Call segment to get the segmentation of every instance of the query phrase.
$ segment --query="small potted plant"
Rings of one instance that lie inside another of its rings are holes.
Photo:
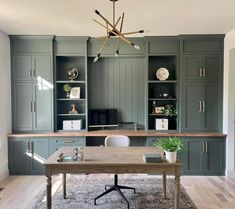
[[[66,97],[69,98],[70,98],[71,85],[69,84],[64,84],[63,89],[66,93]]]
[[[183,151],[185,147],[182,138],[176,137],[164,137],[166,138],[162,138],[155,142],[154,142],[153,146],[162,148],[165,152],[166,156],[166,160],[170,163],[175,163],[176,161],[177,151]]]
[[[163,113],[167,116],[171,117],[175,115],[176,115],[176,108],[172,105],[165,105],[165,107]]]

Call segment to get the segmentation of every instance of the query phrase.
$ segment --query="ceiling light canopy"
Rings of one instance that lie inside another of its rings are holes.
[[[117,37],[118,39],[117,46],[115,54],[115,57],[118,57],[119,53],[120,39],[136,49],[138,49],[139,51],[140,47],[139,46],[133,43],[126,38],[126,35],[130,35],[140,33],[144,33],[144,30],[140,30],[131,32],[125,32],[127,33],[122,32],[123,26],[124,16],[124,12],[116,21],[115,16],[115,2],[119,0],[109,0],[113,2],[113,19],[112,23],[107,19],[97,10],[95,10],[95,13],[105,22],[103,23],[102,23],[94,19],[92,20],[94,21],[102,27],[105,28],[107,33],[106,36],[100,37],[101,38],[105,38],[104,42],[99,51],[97,55],[94,59],[94,62],[98,61],[99,58],[103,49],[104,49],[108,42],[111,37]],[[120,26],[118,30],[118,28],[119,24]]]

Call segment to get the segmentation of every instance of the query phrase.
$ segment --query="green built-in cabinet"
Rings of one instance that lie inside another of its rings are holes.
[[[54,138],[11,138],[8,143],[9,149],[9,154],[8,152],[9,160],[9,171],[11,175],[24,175],[41,174],[45,174],[45,168],[42,163],[51,155],[57,150],[61,147],[70,146],[81,147],[86,145],[85,137],[56,137]]]
[[[183,162],[183,173],[186,175],[224,175],[225,173],[225,139],[221,138],[186,138],[184,139],[186,147],[186,150],[181,153],[181,158]]]
[[[9,166],[10,174],[18,175],[39,174],[44,174],[44,167],[42,164],[48,157],[61,147],[79,147],[86,146],[86,142],[85,137],[54,137],[50,138],[27,138],[9,139]],[[178,153],[178,158],[182,160],[183,164],[182,173],[185,175],[225,175],[225,138],[219,138],[190,137],[191,138],[185,137],[187,138],[183,138],[186,149],[183,151]],[[137,138],[131,138],[131,146],[151,146],[159,138],[155,137],[149,137],[145,138],[143,137]],[[102,146],[104,141],[102,138],[101,142]],[[70,155],[73,155],[72,151]]]
[[[13,132],[24,132],[53,131],[53,53],[53,47],[52,42],[53,37],[49,36],[11,36],[12,66],[12,98]]]
[[[40,83],[30,82],[17,82],[13,84],[13,116],[14,114],[13,123],[13,130],[16,131],[49,131],[53,129],[53,113],[52,115],[53,95],[52,88],[46,87]]]
[[[147,74],[147,111],[146,130],[164,131],[168,132],[173,131],[178,131],[178,108],[179,100],[178,96],[179,76],[179,41],[177,37],[150,37],[146,38],[147,44]],[[160,108],[164,108],[168,105],[172,105],[176,110],[176,114],[171,116],[167,116],[162,112],[156,110]],[[159,79],[155,73],[162,68],[166,68],[169,73],[169,77],[164,80]],[[163,119],[168,119],[168,125],[165,130],[159,130],[159,128],[156,128],[156,120],[160,120]]]
[[[99,60],[95,64],[93,60],[102,44],[103,40],[85,37],[24,36],[11,36],[12,76],[12,128],[14,133],[31,132],[44,132],[63,131],[63,120],[82,120],[82,126],[81,131],[89,130],[88,123],[88,108],[117,108],[119,112],[119,122],[136,122],[139,128],[148,131],[157,131],[155,125],[156,119],[168,118],[168,129],[163,132],[222,132],[223,67],[223,43],[224,35],[179,35],[181,36],[133,38],[132,41],[140,46],[142,50],[137,50],[123,42],[120,47],[120,56],[116,59],[114,55],[117,39],[112,39]],[[26,174],[41,173],[43,168],[38,162],[36,156],[45,158],[62,146],[86,146],[86,141],[85,137],[78,138],[71,137],[67,138],[55,138],[51,139],[41,138],[30,139],[30,138],[9,140],[9,162],[11,174]],[[225,139],[213,138],[184,138],[188,149],[179,155],[185,164],[184,174],[213,174],[220,175],[224,174],[225,144]],[[80,87],[80,98],[73,99],[67,98],[63,88],[64,84],[69,84],[73,87]],[[172,104],[176,109],[176,113],[170,117],[164,114],[153,112],[153,104],[158,107],[164,107]],[[156,76],[156,71],[160,68],[167,68],[170,76],[165,80],[159,80]],[[67,76],[68,70],[75,67],[80,71],[78,77],[72,81]],[[151,145],[153,138],[139,141],[133,141],[131,145]],[[79,114],[68,114],[74,104],[75,104]],[[87,145],[97,144],[94,137]]]
[[[210,36],[189,36],[181,36],[180,41],[181,45],[180,49],[181,65],[180,77],[181,81],[181,89],[180,94],[181,102],[180,109],[181,115],[180,119],[181,127],[181,131],[213,131],[222,132],[222,127],[223,93],[223,41],[224,35]]]
[[[182,130],[209,131],[217,131],[221,130],[222,124],[222,82],[215,82],[211,81],[202,83],[193,81],[194,82],[185,82],[182,86],[182,96],[183,94],[181,106],[182,110],[181,118],[183,122],[182,123]]]
[[[177,157],[183,162],[183,166],[182,171],[183,175],[225,175],[225,162],[226,142],[225,138],[217,137],[219,138],[213,138],[206,137],[208,138],[195,137],[183,138],[185,146],[185,150],[177,153]],[[155,137],[147,137],[147,146],[152,146],[154,142],[155,142],[159,139]]]
[[[44,172],[44,167],[42,163],[50,156],[49,149],[49,143],[48,138],[21,138],[19,139],[9,139],[9,144],[8,142],[9,150],[9,170],[10,174],[18,175],[33,174],[43,174]]]
[[[55,54],[55,99],[55,131],[63,131],[63,121],[80,120],[82,121],[80,131],[87,130],[88,125],[87,116],[87,41],[88,37],[80,37],[78,38],[74,37],[70,39],[63,37],[56,37],[54,42]],[[63,88],[65,84],[70,84],[71,88],[80,87],[80,98],[74,98],[66,97],[66,93]],[[73,69],[71,68],[76,68],[78,71],[78,77],[72,80],[68,78],[68,70]],[[68,114],[72,109],[72,105],[75,105],[78,114]]]
[[[212,54],[206,55],[191,54],[187,55],[183,55],[182,62],[182,80],[188,80],[186,79],[202,81],[205,80],[217,79],[221,79],[223,74],[222,67],[222,59],[221,55],[210,55]]]

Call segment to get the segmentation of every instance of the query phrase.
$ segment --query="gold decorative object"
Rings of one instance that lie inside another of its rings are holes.
[[[77,78],[79,73],[78,69],[74,67],[75,68],[70,68],[67,73],[68,78],[72,81],[76,79]]]
[[[139,50],[140,48],[139,46],[135,44],[128,40],[125,36],[128,35],[140,33],[144,33],[144,30],[141,30],[132,32],[128,32],[124,33],[122,31],[124,18],[124,14],[123,12],[122,17],[120,16],[116,22],[115,17],[115,2],[119,0],[109,0],[113,2],[113,23],[112,23],[107,19],[97,10],[95,10],[95,12],[103,21],[104,19],[104,24],[94,19],[92,20],[107,30],[107,35],[103,37],[99,37],[101,38],[105,38],[105,40],[99,51],[97,55],[94,59],[94,62],[96,62],[99,58],[101,54],[102,51],[107,44],[110,37],[118,37],[118,40],[117,47],[115,55],[116,57],[119,55],[119,51],[120,41],[121,40],[134,47],[134,48]],[[120,26],[119,30],[117,27],[120,21],[121,20]]]
[[[72,108],[71,112],[70,110],[69,113],[70,114],[78,114],[78,112],[76,108],[76,105],[75,104],[71,104]]]

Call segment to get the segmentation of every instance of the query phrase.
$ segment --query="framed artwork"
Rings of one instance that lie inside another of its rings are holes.
[[[70,92],[70,98],[73,99],[80,99],[80,87],[73,87]]]
[[[155,114],[160,114],[164,113],[164,106],[159,106],[155,107]]]

